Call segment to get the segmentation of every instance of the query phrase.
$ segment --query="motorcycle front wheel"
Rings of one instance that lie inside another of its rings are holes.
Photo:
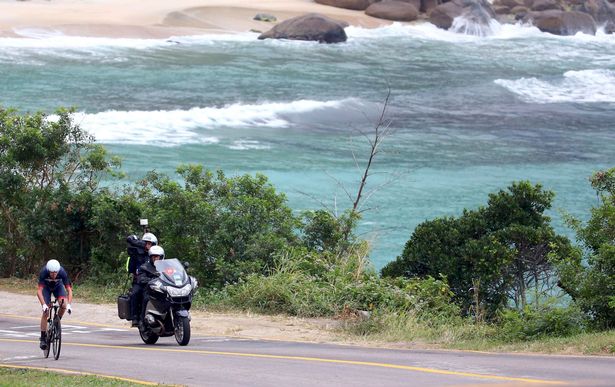
[[[159,336],[152,332],[147,330],[144,328],[139,327],[139,331],[141,339],[142,339],[145,344],[154,344],[158,341]]]
[[[190,321],[188,317],[183,317],[177,316],[175,323],[175,337],[177,342],[180,346],[184,346],[188,344],[190,340],[191,333],[190,326]]]

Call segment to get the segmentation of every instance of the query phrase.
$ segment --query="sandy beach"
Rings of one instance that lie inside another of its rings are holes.
[[[278,22],[296,16],[312,12],[323,14],[336,19],[345,21],[354,26],[372,28],[389,24],[389,22],[365,15],[363,11],[355,11],[321,5],[309,0],[273,0],[253,2],[246,0],[150,0],[146,2],[141,0],[0,0],[0,36],[5,37],[31,36],[32,34],[59,33],[66,35],[77,36],[121,38],[167,38],[173,36],[209,34],[239,33],[251,31],[266,31],[272,27],[272,23],[252,20],[257,13],[266,13],[276,16]]]

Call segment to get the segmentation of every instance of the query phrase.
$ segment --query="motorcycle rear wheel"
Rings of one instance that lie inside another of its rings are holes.
[[[181,346],[185,346],[189,343],[191,335],[190,325],[190,321],[188,317],[177,317],[175,324],[175,330],[174,332],[177,343]]]
[[[146,330],[139,327],[139,331],[141,339],[142,339],[145,344],[155,344],[158,340],[159,336],[155,334],[150,331],[149,332]]]

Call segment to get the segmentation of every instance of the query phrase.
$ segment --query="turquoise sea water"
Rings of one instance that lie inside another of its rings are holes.
[[[505,187],[515,180],[527,179],[557,192],[552,212],[557,230],[572,235],[560,222],[561,209],[585,219],[597,198],[586,180],[594,170],[615,166],[615,37],[611,35],[557,37],[523,26],[496,26],[489,37],[457,35],[426,24],[417,26],[394,26],[373,30],[348,27],[349,42],[327,46],[311,42],[258,41],[256,35],[175,37],[171,40],[107,39],[66,37],[49,31],[21,30],[26,39],[0,39],[0,104],[30,111],[41,110],[51,112],[58,106],[76,106],[76,120],[114,153],[123,157],[123,167],[134,180],[151,169],[171,173],[179,163],[194,162],[232,174],[261,172],[267,175],[278,191],[286,193],[290,206],[297,211],[325,206],[338,212],[352,205],[345,191],[355,194],[369,146],[363,134],[371,134],[389,87],[392,94],[387,113],[393,134],[386,138],[367,186],[368,191],[380,186],[364,205],[365,210],[359,232],[373,244],[372,261],[377,269],[396,257],[418,223],[485,204],[489,193]]]

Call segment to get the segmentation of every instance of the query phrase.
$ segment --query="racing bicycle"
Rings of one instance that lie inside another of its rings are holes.
[[[45,351],[43,349],[44,357],[48,359],[50,351],[52,351],[55,359],[57,361],[60,355],[61,347],[62,334],[60,318],[58,314],[58,310],[60,306],[57,299],[52,299],[52,305],[49,311],[48,323],[46,337],[46,341],[47,345]]]

